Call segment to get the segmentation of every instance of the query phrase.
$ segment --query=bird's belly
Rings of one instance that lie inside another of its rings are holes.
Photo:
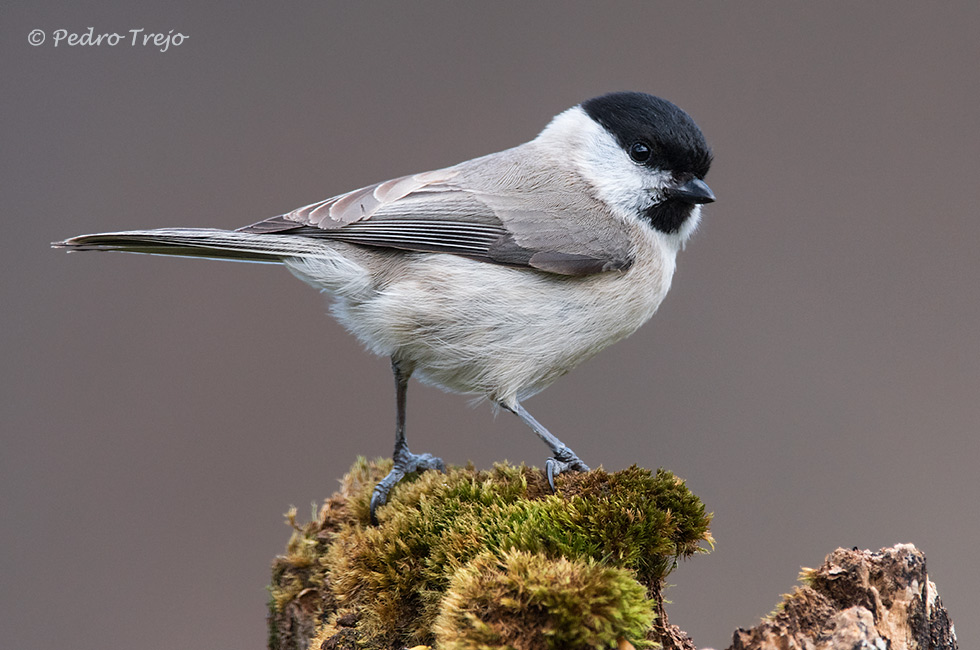
[[[414,267],[389,284],[361,299],[340,298],[334,306],[335,316],[373,352],[395,358],[413,367],[417,378],[453,392],[485,395],[493,401],[510,403],[542,389],[607,346],[631,334],[653,315],[668,290],[673,267],[650,269],[638,264],[624,273],[575,278],[504,267],[448,256],[427,256],[414,261]]]

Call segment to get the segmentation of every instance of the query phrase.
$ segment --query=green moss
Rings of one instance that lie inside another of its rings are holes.
[[[644,589],[627,570],[601,566],[593,560],[554,559],[544,555],[512,550],[499,555],[487,554],[478,556],[453,576],[434,625],[439,650],[476,650],[511,647],[551,649],[586,648],[608,648],[616,645],[619,638],[643,639],[653,622],[654,608]]]
[[[710,543],[709,518],[699,500],[671,472],[632,468],[611,474],[601,470],[558,477],[556,494],[551,493],[540,470],[500,464],[489,471],[455,467],[445,473],[429,472],[405,480],[392,491],[388,505],[379,510],[379,526],[370,527],[368,510],[372,487],[388,471],[391,462],[358,460],[342,481],[342,489],[324,504],[315,520],[300,528],[295,523],[295,510],[288,516],[296,529],[284,555],[274,563],[270,607],[270,629],[297,629],[295,600],[316,591],[318,638],[327,638],[343,629],[356,631],[360,648],[393,648],[433,642],[438,629],[439,647],[467,648],[522,647],[605,647],[620,636],[640,643],[655,611],[649,598],[660,594],[664,578],[681,558],[704,550],[703,542]],[[520,643],[508,639],[511,628],[522,630]],[[280,647],[298,647],[280,632]],[[529,612],[535,612],[536,625],[527,625]]]

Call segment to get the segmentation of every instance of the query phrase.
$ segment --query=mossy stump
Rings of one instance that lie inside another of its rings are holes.
[[[676,567],[678,559],[708,550],[710,516],[699,499],[673,473],[632,467],[612,474],[602,470],[560,475],[553,495],[541,470],[498,463],[490,472],[463,466],[411,476],[394,488],[387,505],[378,510],[379,526],[369,525],[369,502],[373,486],[390,469],[391,461],[358,459],[335,492],[304,526],[297,523],[295,508],[287,515],[294,530],[285,555],[275,559],[270,590],[269,647],[275,649],[397,649],[423,645],[445,650],[483,650],[510,648],[522,650],[679,646],[665,619],[661,594],[665,576]]]

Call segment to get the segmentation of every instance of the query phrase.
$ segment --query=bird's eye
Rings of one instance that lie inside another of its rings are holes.
[[[633,161],[640,164],[647,162],[652,157],[652,150],[650,146],[644,142],[638,141],[631,144],[628,150],[628,154]]]

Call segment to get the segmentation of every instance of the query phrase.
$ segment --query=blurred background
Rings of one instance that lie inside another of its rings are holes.
[[[876,549],[907,541],[922,549],[965,649],[980,645],[975,605],[980,570],[972,545],[980,534],[980,214],[980,8],[968,2],[885,7],[879,4],[451,2],[173,3],[152,7],[116,2],[6,3],[0,12],[2,224],[0,419],[0,629],[9,648],[242,648],[263,646],[269,564],[290,535],[281,515],[293,503],[304,513],[331,493],[356,455],[390,455],[394,409],[388,360],[368,356],[326,313],[326,300],[276,266],[50,251],[49,242],[88,232],[175,225],[235,228],[371,182],[448,165],[525,142],[566,107],[607,91],[637,89],[672,99],[698,121],[717,157],[707,180],[718,197],[680,259],[672,291],[651,323],[526,403],[532,413],[594,466],[668,468],[681,475],[714,513],[715,552],[683,562],[671,577],[669,616],[701,646],[727,647],[735,627],[755,625],[794,586],[800,566],[816,566],[838,546]],[[516,418],[415,383],[408,394],[411,448],[484,468],[501,459],[542,465],[546,450]],[[122,33],[117,46],[54,45],[55,30],[84,34]],[[132,45],[130,29],[171,35],[170,47]]]

